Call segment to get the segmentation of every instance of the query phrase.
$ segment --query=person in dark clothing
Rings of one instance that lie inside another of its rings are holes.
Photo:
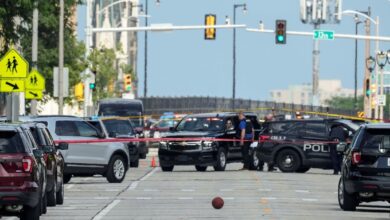
[[[273,121],[275,121],[274,112],[274,108],[272,111],[272,114],[269,114],[264,117],[264,122]],[[270,172],[277,170],[274,168],[274,164],[273,162],[269,162],[267,165],[269,173]],[[259,171],[263,171],[264,167],[264,161],[259,161]]]
[[[348,136],[345,131],[343,127],[340,125],[336,125],[331,128],[330,136],[330,140],[334,142],[330,144],[330,154],[332,162],[333,170],[334,170],[333,174],[337,175],[341,170],[341,167],[342,155],[337,152],[337,144],[340,142],[346,142]]]
[[[245,116],[241,111],[239,114],[239,118],[240,122],[238,128],[238,134],[240,138],[240,146],[242,151],[243,161],[244,164],[243,169],[249,169],[249,162],[250,164],[249,157],[249,148],[251,143],[250,140],[253,140],[253,133],[254,133],[253,129],[254,128],[247,124],[247,122]]]

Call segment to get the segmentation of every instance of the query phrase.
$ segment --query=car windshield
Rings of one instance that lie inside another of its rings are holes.
[[[179,131],[220,131],[224,128],[223,118],[213,117],[186,117],[179,123],[176,129]]]
[[[108,133],[114,132],[115,133],[118,135],[132,135],[133,133],[133,129],[129,120],[110,119],[108,120],[103,120],[103,123],[106,128]]]
[[[7,153],[23,153],[26,151],[25,150],[22,144],[21,139],[18,133],[13,131],[0,131],[0,154]]]

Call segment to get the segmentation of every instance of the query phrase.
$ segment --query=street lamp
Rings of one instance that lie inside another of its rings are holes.
[[[144,34],[144,96],[146,99],[147,95],[147,63],[148,45],[148,31],[145,31]],[[145,0],[145,14],[148,14],[148,0]],[[146,17],[145,20],[145,27],[149,26],[148,25],[148,17]],[[156,6],[160,6],[160,0],[155,0]]]
[[[236,30],[234,27],[233,32],[233,85],[232,104],[232,109],[234,112],[235,108],[236,86]],[[233,9],[233,25],[235,25],[236,21],[236,9],[242,7],[243,9],[243,13],[245,14],[247,13],[247,9],[246,4],[234,4]]]
[[[370,73],[372,73],[375,68],[376,64],[376,63],[375,59],[371,56],[370,57],[366,59],[366,66]]]
[[[354,107],[356,111],[357,109],[357,59],[358,51],[357,53],[358,42],[356,38],[355,41],[355,60],[354,77]],[[356,13],[354,18],[355,24],[355,35],[358,35],[358,25],[363,22],[361,21]]]
[[[380,75],[381,79],[380,84],[381,82],[380,91],[380,98],[378,94],[377,99],[377,105],[380,104],[380,116],[379,116],[382,121],[383,117],[383,113],[384,88],[384,73],[383,71],[384,67],[388,61],[387,55],[388,54],[382,51],[378,51],[376,55],[376,60],[377,64],[379,67]],[[381,100],[383,101],[379,103],[379,100]]]

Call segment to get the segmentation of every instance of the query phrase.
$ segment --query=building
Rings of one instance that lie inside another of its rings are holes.
[[[288,103],[297,104],[310,105],[312,101],[312,84],[303,84],[301,85],[291,85],[286,89],[272,90],[270,94],[272,101],[282,103]],[[342,86],[341,80],[319,80],[319,104],[325,107],[326,103],[325,102],[333,97],[354,97],[354,89],[350,89],[344,88]],[[358,95],[362,95],[362,90],[358,90]]]

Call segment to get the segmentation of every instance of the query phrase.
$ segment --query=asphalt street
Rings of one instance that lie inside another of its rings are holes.
[[[339,208],[337,200],[337,191],[338,175],[331,175],[332,171],[328,170],[313,169],[304,174],[273,172],[265,172],[241,170],[242,164],[228,164],[226,172],[215,172],[210,168],[205,172],[196,172],[194,167],[190,166],[175,167],[174,172],[163,172],[158,168],[150,168],[150,157],[140,163],[140,167],[128,171],[125,181],[119,184],[109,184],[106,179],[98,176],[90,177],[75,177],[66,185],[64,206],[48,207],[48,213],[41,219],[74,219],[80,220],[87,219],[91,220],[106,219],[390,219],[390,205],[384,202],[370,203],[359,206],[356,212],[345,212]],[[212,209],[211,200],[216,196],[221,196],[226,203],[221,210]]]

